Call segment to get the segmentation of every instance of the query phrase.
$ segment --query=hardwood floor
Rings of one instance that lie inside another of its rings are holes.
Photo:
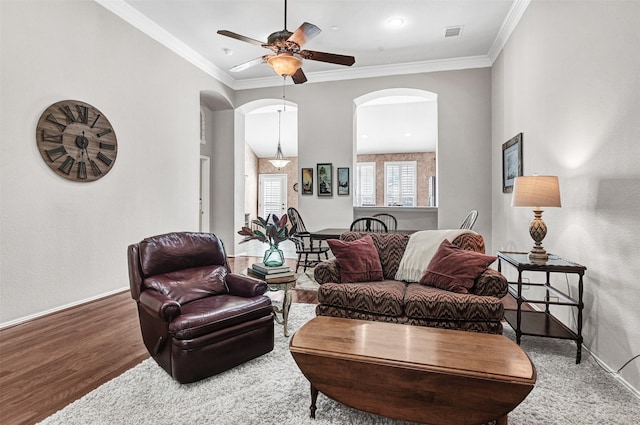
[[[135,303],[126,290],[121,293],[59,312],[5,329],[0,330],[0,423],[8,425],[35,424],[106,382],[150,357],[142,341]],[[257,260],[253,257],[228,258],[232,270],[238,272]],[[293,291],[293,302],[317,303],[315,291]],[[287,265],[296,266],[294,260],[287,260]]]

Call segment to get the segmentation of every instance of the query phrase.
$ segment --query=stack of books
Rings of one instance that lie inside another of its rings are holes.
[[[294,276],[294,272],[289,266],[285,265],[273,267],[266,266],[264,263],[254,263],[250,269],[248,270],[250,274],[254,275],[254,276],[266,281],[285,277]]]

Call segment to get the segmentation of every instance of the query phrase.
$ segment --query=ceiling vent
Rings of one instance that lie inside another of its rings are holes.
[[[448,37],[455,37],[460,35],[462,31],[463,26],[456,26],[454,27],[449,27],[445,28],[445,38]]]

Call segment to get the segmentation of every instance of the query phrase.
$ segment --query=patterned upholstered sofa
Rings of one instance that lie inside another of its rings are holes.
[[[353,241],[367,235],[371,236],[379,256],[383,271],[384,280],[371,282],[341,283],[339,266],[335,257],[317,265],[314,271],[314,276],[319,285],[316,315],[340,317],[389,322],[498,334],[502,334],[502,323],[504,309],[501,299],[507,292],[507,281],[503,275],[489,267],[476,280],[469,294],[455,293],[417,283],[410,283],[394,280],[410,236],[394,233],[370,233],[348,232],[342,235],[340,239],[346,241]],[[484,241],[481,235],[473,232],[459,235],[451,243],[461,248],[484,253]]]

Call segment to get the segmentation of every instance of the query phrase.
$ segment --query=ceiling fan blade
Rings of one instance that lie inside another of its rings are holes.
[[[353,65],[355,62],[355,58],[352,56],[342,55],[330,53],[314,51],[307,50],[303,50],[298,53],[305,59],[313,60],[349,66]]]
[[[305,22],[286,40],[290,42],[295,42],[298,46],[302,46],[308,41],[319,34],[321,31],[321,29],[314,25],[307,22]]]
[[[306,82],[307,80],[306,76],[303,71],[300,67],[291,77],[294,83],[296,84],[300,84]]]
[[[230,72],[239,72],[247,69],[255,65],[266,62],[266,58],[267,58],[271,55],[264,55],[266,56],[256,58],[246,62],[236,65],[229,69]]]
[[[221,35],[222,35],[242,41],[262,47],[265,43],[258,40],[253,39],[233,32],[225,30],[218,30],[217,33]]]

